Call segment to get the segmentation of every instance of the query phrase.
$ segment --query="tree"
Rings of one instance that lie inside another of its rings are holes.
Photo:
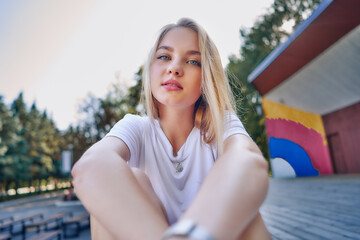
[[[16,99],[13,102],[10,109],[12,113],[12,117],[19,120],[17,124],[18,128],[16,133],[20,140],[15,144],[9,146],[8,155],[11,162],[11,170],[15,174],[8,176],[7,181],[15,182],[15,189],[17,189],[19,185],[19,181],[29,180],[30,174],[31,157],[28,155],[29,149],[28,141],[26,140],[25,136],[29,134],[25,126],[28,119],[28,112],[25,105],[23,97],[23,93],[20,93]]]
[[[246,128],[249,133],[261,149],[265,157],[268,158],[268,153],[265,126],[265,120],[261,110],[261,98],[258,92],[247,80],[249,75],[255,68],[259,64],[264,60],[267,55],[271,52],[279,45],[292,33],[286,30],[285,25],[291,24],[293,29],[307,17],[314,9],[321,0],[275,0],[269,9],[267,14],[263,15],[255,22],[254,26],[249,29],[241,28],[240,32],[242,43],[240,51],[240,59],[232,55],[229,59],[229,63],[227,66],[227,70],[234,95],[237,97],[237,112],[243,121]]]
[[[24,137],[27,142],[29,149],[28,155],[31,157],[31,164],[30,169],[31,179],[47,178],[53,174],[58,173],[59,170],[54,167],[60,165],[55,162],[61,160],[59,159],[60,153],[60,141],[61,137],[60,133],[56,128],[52,120],[47,117],[46,110],[42,113],[38,110],[35,103],[33,103],[28,114],[28,118],[25,124],[26,133],[25,133]]]
[[[21,140],[17,134],[19,131],[19,119],[15,117],[12,117],[12,113],[6,106],[3,102],[1,95],[0,98],[0,120],[1,118],[0,127],[0,184],[1,182],[0,188],[0,192],[2,196],[4,194],[10,179],[15,180],[16,178],[16,169],[17,164],[13,162],[12,149],[16,146],[20,145]]]
[[[76,161],[87,148],[104,137],[110,130],[113,125],[121,119],[128,113],[136,114],[145,112],[140,102],[142,87],[142,68],[141,66],[135,76],[136,84],[128,89],[125,89],[124,86],[113,84],[111,90],[106,94],[105,98],[98,98],[91,94],[88,94],[79,108],[79,112],[83,114],[84,118],[79,121],[78,126],[75,127],[71,126],[64,135],[65,142],[69,144],[70,143],[74,145],[74,160]]]
[[[138,71],[135,75],[135,78],[136,84],[128,89],[128,92],[124,100],[124,104],[128,106],[129,107],[128,111],[131,113],[141,113],[141,114],[145,113],[145,109],[141,102],[142,95],[142,80],[143,66],[141,66]]]
[[[46,111],[40,112],[37,108],[35,102],[28,111],[23,98],[23,93],[20,93],[11,105],[9,110],[5,105],[0,98],[0,113],[1,117],[0,134],[1,139],[0,144],[0,180],[2,183],[2,192],[9,188],[9,184],[14,184],[12,187],[16,189],[21,185],[30,185],[30,181],[45,179],[59,173],[61,145],[61,136],[59,131],[52,120],[48,118]]]
[[[92,142],[91,140],[86,137],[83,130],[81,130],[79,126],[74,127],[70,126],[62,136],[63,141],[62,144],[62,149],[68,149],[70,144],[72,145],[73,161],[75,161],[79,159],[86,149],[87,149],[91,146]]]

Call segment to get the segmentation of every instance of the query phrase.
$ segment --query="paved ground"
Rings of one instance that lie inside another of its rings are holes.
[[[17,218],[34,214],[41,213],[45,216],[44,217],[53,215],[53,214],[61,212],[71,212],[76,215],[86,211],[78,201],[68,202],[63,202],[61,199],[62,192],[57,192],[59,193],[46,194],[39,196],[29,197],[27,198],[0,203],[0,217],[13,216]],[[65,238],[71,240],[87,240],[91,239],[89,227],[81,231],[79,237],[73,238]],[[18,235],[14,237],[13,236],[12,240],[21,240],[23,235]],[[27,236],[30,236],[34,233],[30,232]]]
[[[336,176],[288,179],[271,179],[269,193],[267,198],[261,210],[264,220],[269,230],[272,235],[273,239],[290,240],[296,240],[300,239],[311,240],[315,240],[319,239],[324,240],[360,239],[360,175],[343,175],[345,176],[334,175]],[[12,215],[16,217],[37,213],[42,213],[46,216],[59,212],[70,211],[77,214],[86,210],[81,205],[63,206],[57,206],[61,201],[59,192],[57,193],[0,203],[0,216],[8,216]],[[83,230],[78,238],[66,238],[70,240],[87,240],[91,239],[89,229]],[[18,240],[22,239],[20,235],[12,240]]]
[[[267,198],[261,209],[262,214],[265,222],[274,239],[282,239],[291,240],[299,239],[314,240],[319,239],[323,240],[330,239],[338,240],[349,239],[360,239],[360,175],[335,175],[326,177],[297,178],[293,179],[271,179],[269,193]]]

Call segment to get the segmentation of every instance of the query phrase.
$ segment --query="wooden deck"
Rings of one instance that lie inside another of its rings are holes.
[[[273,239],[290,240],[300,239],[311,240],[322,239],[320,240],[333,239],[339,240],[346,239],[356,239],[360,240],[360,175],[334,175],[332,176],[325,176],[306,178],[282,179],[271,179],[269,193],[265,202],[261,209],[261,213]]]

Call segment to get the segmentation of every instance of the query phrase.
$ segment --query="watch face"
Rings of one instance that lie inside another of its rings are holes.
[[[190,234],[196,226],[194,221],[190,220],[184,220],[179,222],[178,222],[171,226],[165,233],[163,239],[165,239],[169,238],[173,236],[179,236],[186,237],[190,236]]]
[[[215,237],[207,230],[199,226],[196,226],[195,222],[191,220],[185,220],[178,222],[171,226],[164,234],[162,239],[165,240],[175,236],[182,237],[188,237],[192,239],[211,240],[215,240]]]
[[[196,226],[194,221],[190,220],[184,220],[179,222],[174,225],[174,229],[176,229],[177,234],[182,234],[188,236],[190,233],[194,228]]]

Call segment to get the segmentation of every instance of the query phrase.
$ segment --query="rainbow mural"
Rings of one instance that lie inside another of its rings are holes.
[[[271,160],[270,160],[272,171],[274,177],[292,177],[315,176],[321,174],[332,174],[333,172],[325,132],[321,116],[319,115],[303,111],[278,103],[263,98],[262,104],[266,119],[266,128],[268,137],[268,141]]]

